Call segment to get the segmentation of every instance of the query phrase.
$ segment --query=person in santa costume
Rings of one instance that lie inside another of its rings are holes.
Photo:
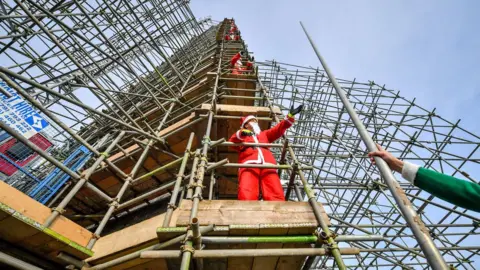
[[[226,35],[225,36],[225,40],[230,41],[238,41],[240,40],[240,36],[238,35],[232,34],[228,34]]]
[[[259,196],[259,186],[260,186],[264,200],[269,201],[285,201],[284,192],[276,169],[248,168],[240,168],[238,174],[239,179],[238,196],[238,200],[258,200]],[[287,116],[275,126],[262,132],[254,115],[251,115],[241,118],[241,122],[240,129],[230,137],[229,141],[235,143],[272,143],[281,137],[286,131],[295,121],[294,116],[303,110],[303,104],[296,108],[292,106]],[[232,148],[239,153],[238,162],[242,164],[277,164],[272,152],[266,147],[238,146]]]
[[[246,67],[243,67],[242,58],[246,56],[245,52],[241,51],[240,51],[232,57],[230,63],[232,70],[232,74],[242,74],[253,70],[253,62],[254,60],[252,56],[252,61],[249,61],[246,63]]]

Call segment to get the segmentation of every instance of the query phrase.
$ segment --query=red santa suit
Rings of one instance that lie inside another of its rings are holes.
[[[236,75],[245,73],[253,70],[253,63],[249,61],[246,63],[246,67],[243,67],[242,58],[241,54],[240,53],[236,53],[231,59],[230,64],[232,68],[232,74],[236,74]]]
[[[238,41],[240,40],[240,36],[239,35],[231,34],[233,33],[225,35],[225,40],[230,41]]]
[[[239,177],[238,200],[258,200],[259,194],[259,184],[260,184],[264,200],[271,201],[285,201],[284,192],[276,169],[246,168],[241,168],[238,173]],[[272,143],[281,137],[294,122],[294,117],[287,117],[275,126],[252,136],[243,136],[239,130],[230,137],[229,141],[235,143]],[[277,164],[272,152],[266,147],[234,146],[233,149],[239,153],[238,162],[244,164]],[[255,118],[253,115],[241,118],[241,127],[243,128],[248,121]]]
[[[241,59],[242,61],[242,57],[240,53],[240,52],[236,54],[231,58],[231,59],[230,63],[232,68],[232,74],[241,74],[242,72],[242,64],[243,66]]]

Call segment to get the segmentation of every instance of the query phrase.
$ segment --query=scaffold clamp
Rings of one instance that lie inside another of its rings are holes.
[[[326,255],[332,256],[333,252],[331,252],[335,249],[339,250],[339,249],[338,245],[334,244],[330,244],[330,243],[325,245]]]
[[[59,213],[60,214],[62,214],[66,212],[66,210],[62,208],[53,207],[52,210]]]
[[[191,183],[193,184],[188,184],[188,186],[186,187],[190,188],[199,187],[203,189],[205,188],[205,186],[201,184],[195,183]]]
[[[202,140],[202,144],[206,144],[211,145],[211,141],[210,137],[206,136],[204,136]]]
[[[195,250],[193,247],[186,245],[182,245],[180,248],[180,249],[182,253],[187,252],[191,252],[189,253],[194,254]]]
[[[177,209],[177,206],[175,204],[169,203],[168,202],[167,206],[169,209],[173,209],[173,210]]]
[[[192,199],[197,198],[201,201],[203,201],[203,196],[202,198],[201,194],[196,194],[192,196]]]
[[[109,205],[110,206],[114,206],[112,207],[118,208],[119,204],[117,200],[119,199],[116,198],[110,202]]]
[[[473,221],[473,227],[476,229],[480,227],[480,221]]]

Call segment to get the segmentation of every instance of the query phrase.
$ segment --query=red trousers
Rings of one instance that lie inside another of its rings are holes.
[[[276,170],[276,169],[245,168],[240,168],[239,174],[238,200],[258,200],[259,196],[259,183],[261,186],[263,199],[267,201],[285,201],[284,191],[281,185],[279,177]]]

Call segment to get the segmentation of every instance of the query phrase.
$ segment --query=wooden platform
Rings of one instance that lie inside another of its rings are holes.
[[[66,264],[56,258],[57,253],[61,251],[69,254],[80,259],[84,259],[93,255],[93,252],[85,247],[93,234],[77,224],[66,218],[61,216],[56,219],[52,226],[46,228],[42,225],[51,212],[49,208],[34,200],[18,190],[0,181],[0,238],[6,241],[31,251],[43,257],[47,257],[65,265]]]
[[[205,129],[206,118],[199,122],[167,138],[167,143],[174,154],[183,156],[189,135],[193,131],[196,135],[191,149],[199,148]],[[87,214],[96,214],[106,207],[106,202],[87,188],[82,188],[76,197],[75,201],[68,205],[70,210],[67,214],[71,214],[72,209],[80,210]],[[153,189],[173,179],[176,168],[169,171],[158,173],[134,185],[126,192],[122,201],[126,201],[138,195]],[[118,177],[106,168],[105,163],[103,169],[97,170],[90,178],[92,183],[111,196],[114,197],[120,188],[122,183]],[[216,114],[222,116],[242,116],[252,114],[258,117],[270,117],[270,110],[266,107],[245,106],[226,104],[218,104]],[[134,144],[122,152],[118,152],[107,158],[113,162],[126,173],[130,172],[143,150],[142,145]],[[221,175],[218,185],[220,196],[235,198],[237,193],[237,169],[231,168],[221,168],[216,170]],[[152,149],[139,174],[140,175],[173,161],[175,158],[160,151]],[[238,119],[216,119],[216,130],[212,134],[212,140],[223,138],[228,139],[238,128]],[[180,121],[160,131],[159,135],[162,136],[190,124],[201,116],[206,114],[211,108],[211,104],[202,104],[196,111]],[[237,162],[237,154],[227,147],[219,147],[219,159],[228,158],[230,162]],[[264,130],[270,126],[270,122],[262,121],[260,125]],[[90,225],[92,221],[84,220],[80,224],[84,226]],[[281,114],[280,108],[274,107],[274,113]],[[150,199],[159,196],[164,193],[152,194]],[[99,208],[97,212],[91,210]],[[134,204],[129,208],[137,206]],[[210,181],[206,181],[207,186]]]
[[[164,214],[162,214],[149,219],[124,229],[102,237],[99,239],[93,248],[94,256],[85,261],[93,265],[102,263],[146,247],[153,245],[158,242],[156,230],[163,222],[164,218]],[[176,214],[174,214],[170,225],[175,227]]]
[[[277,201],[248,201],[226,200],[214,200],[210,201],[206,200],[199,203],[198,218],[200,225],[206,225],[213,224],[219,226],[225,226],[256,225],[260,227],[267,227],[271,224],[277,225],[282,224],[288,227],[287,225],[304,224],[308,223],[313,227],[317,227],[316,220],[311,207],[307,202]],[[188,226],[190,223],[190,210],[192,206],[192,202],[188,200],[183,200],[178,210],[178,218],[176,222],[176,227]],[[322,211],[324,219],[328,221],[328,217],[323,209],[322,205],[318,203]]]
[[[215,224],[215,230],[207,235],[211,236],[220,235],[226,236],[287,235],[311,235],[318,226],[310,206],[305,202],[284,202],[215,200],[213,201],[202,201],[199,206],[198,217],[200,225]],[[158,228],[163,221],[164,215],[157,216],[132,226],[100,238],[93,249],[96,255],[86,260],[91,266],[97,265],[172,238],[185,233],[189,224],[191,201],[183,200],[179,208],[175,210],[170,224],[171,228]],[[205,260],[207,269],[299,269],[303,263],[304,257],[267,257],[263,258],[227,258],[219,260]],[[162,260],[135,259],[110,269],[178,269],[180,260]],[[270,243],[263,244],[207,245],[207,249],[277,248],[308,247],[304,244],[286,244]],[[170,249],[178,249],[179,245],[170,247]],[[328,220],[327,215],[322,211],[324,218]]]

